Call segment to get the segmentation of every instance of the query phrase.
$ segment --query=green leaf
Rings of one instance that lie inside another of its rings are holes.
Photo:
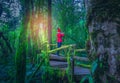
[[[94,81],[92,77],[93,76],[89,76],[89,83],[94,83]]]
[[[81,83],[83,83],[90,77],[86,76],[82,78],[80,82]]]
[[[97,60],[93,62],[91,72],[93,74],[97,68],[98,64],[97,62],[99,61]]]

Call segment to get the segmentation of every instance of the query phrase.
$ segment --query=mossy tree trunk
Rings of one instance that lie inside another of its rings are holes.
[[[29,47],[31,48],[28,48],[32,51],[29,51],[29,54],[31,58],[32,63],[35,65],[37,56],[37,53],[40,53],[40,48],[41,44],[42,40],[41,42],[42,38],[40,41],[41,36],[40,38],[41,35],[40,34],[41,31],[39,30],[43,27],[39,25],[42,24],[43,18],[43,14],[44,2],[46,1],[42,0],[35,0],[37,1],[31,0],[30,5],[30,12],[31,10],[30,15],[30,25],[29,32],[30,30],[29,37],[29,41],[30,39],[29,43]]]
[[[23,13],[24,18],[23,16],[22,28],[19,39],[19,43],[16,55],[16,59],[15,57],[16,61],[16,83],[25,83],[26,69],[26,62],[27,48],[27,32],[29,17],[29,2],[31,1],[27,0],[21,0],[23,1],[22,4],[23,4],[23,8],[25,8],[24,11],[24,15]]]
[[[99,63],[102,63],[102,69],[98,68],[98,76],[100,81],[96,83],[107,83],[108,80],[108,82],[109,83],[116,83],[120,82],[120,69],[119,71],[120,65],[120,11],[119,13],[120,5],[120,0],[86,0],[87,2],[86,6],[87,10],[87,26],[89,30],[90,36],[91,37],[89,42],[90,46],[88,50],[90,56],[91,56],[95,57],[99,59]],[[109,79],[110,77],[114,78],[109,80]]]
[[[52,9],[51,4],[52,6],[52,0],[48,0],[48,42],[51,43],[52,43],[52,23],[51,25],[52,21],[52,15],[51,12],[52,14]]]

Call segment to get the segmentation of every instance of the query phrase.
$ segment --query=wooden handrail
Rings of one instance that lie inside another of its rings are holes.
[[[62,46],[59,48],[53,49],[55,50],[51,50],[47,53],[53,53],[60,50],[65,49],[70,47],[74,47],[75,45],[74,44],[72,45]]]
[[[75,52],[79,52],[86,51],[86,49],[75,49]]]
[[[56,61],[60,61],[65,62],[67,61],[67,58],[65,57],[53,55],[51,55],[50,58],[50,60]]]
[[[91,61],[89,59],[84,57],[74,56],[73,58],[78,61],[84,61],[86,62]]]
[[[91,66],[92,65],[82,64],[76,64],[76,66],[84,67],[85,68],[89,68],[90,70]]]

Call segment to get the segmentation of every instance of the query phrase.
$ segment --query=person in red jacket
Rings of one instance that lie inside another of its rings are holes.
[[[58,48],[61,47],[62,43],[62,38],[64,35],[65,34],[61,32],[60,28],[58,28],[57,31],[57,46]],[[59,55],[59,51],[57,51],[57,55]]]

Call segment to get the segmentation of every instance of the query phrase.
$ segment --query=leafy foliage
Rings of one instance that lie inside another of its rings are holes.
[[[94,60],[96,61],[93,61],[91,71],[92,74],[94,74],[98,66],[98,60]]]
[[[53,22],[55,19],[56,25],[52,28],[54,28],[53,35],[55,39],[55,37],[54,32],[55,34],[57,30],[55,29],[58,27],[60,27],[64,33],[65,35],[65,37],[63,39],[63,43],[66,44],[76,43],[78,47],[80,47],[84,48],[85,46],[85,44],[88,34],[86,27],[84,26],[85,24],[85,19],[84,21],[85,16],[85,12],[83,12],[84,10],[82,3],[83,2],[79,3],[74,3],[76,2],[72,0],[68,0],[64,1],[59,0],[57,1],[53,1],[53,16],[54,14]],[[81,8],[78,4],[81,4],[82,6]],[[55,40],[52,42],[56,42]],[[82,13],[82,17],[81,15]]]
[[[81,83],[87,83],[85,82],[90,83],[94,83],[93,77],[90,75],[88,75],[83,78],[82,79],[80,82]]]

